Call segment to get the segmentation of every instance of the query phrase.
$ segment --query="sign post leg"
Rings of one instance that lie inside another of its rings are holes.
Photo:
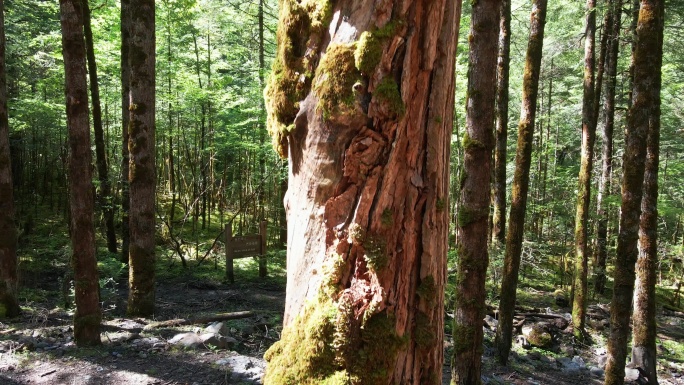
[[[225,231],[226,265],[226,278],[231,284],[234,283],[234,275],[233,256],[232,233],[232,222],[227,224],[226,223]]]
[[[267,233],[267,221],[261,221],[260,226],[260,231],[261,241],[259,263],[259,277],[264,279],[267,275],[266,253]]]

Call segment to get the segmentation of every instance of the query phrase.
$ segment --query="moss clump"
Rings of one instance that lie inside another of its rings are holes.
[[[314,91],[319,100],[317,108],[322,112],[324,119],[329,120],[334,114],[343,113],[353,107],[355,99],[354,86],[360,79],[360,74],[356,68],[354,62],[354,56],[355,44],[338,44],[334,43],[327,47],[326,52],[317,68],[314,80]]]
[[[465,207],[460,207],[458,213],[457,219],[458,221],[458,225],[462,228],[483,218],[488,217],[489,213],[489,209],[488,207],[481,210],[473,209],[472,210]]]
[[[385,104],[387,107],[389,112],[397,117],[403,116],[405,112],[405,106],[398,85],[394,80],[394,79],[388,76],[382,79],[382,81],[378,84],[373,93],[378,102]]]
[[[272,72],[264,92],[265,103],[267,111],[267,126],[273,140],[274,147],[284,158],[287,154],[286,136],[299,108],[299,102],[304,99],[310,90],[313,77],[313,70],[316,66],[318,58],[316,54],[328,21],[332,18],[332,2],[328,0],[282,0],[277,35],[277,47],[276,57],[273,63]]]
[[[388,208],[387,208],[383,210],[381,217],[381,222],[383,226],[391,226],[393,222],[393,217],[392,210]]]
[[[441,212],[444,210],[445,206],[445,199],[443,198],[438,198],[436,201],[436,208],[437,212]]]
[[[357,223],[351,223],[348,229],[348,234],[350,239],[352,243],[357,244],[361,244],[364,242],[365,238],[365,230]]]
[[[485,147],[483,143],[477,140],[471,138],[469,134],[466,132],[463,137],[462,141],[462,145],[465,151],[480,149],[484,149]]]
[[[433,276],[431,275],[422,279],[416,291],[418,296],[423,300],[431,307],[436,303],[437,292],[436,289],[436,284]]]
[[[386,267],[389,259],[386,250],[386,243],[384,239],[376,236],[369,236],[363,244],[365,251],[364,258],[368,267],[374,271],[377,272],[381,271],[384,267]]]
[[[393,371],[397,355],[400,349],[406,346],[408,339],[406,336],[401,337],[396,334],[396,320],[394,316],[383,312],[370,317],[361,330],[360,340],[361,344],[353,365],[353,373],[357,378],[362,380],[360,384],[384,384],[388,382],[389,377]]]
[[[421,348],[429,348],[435,345],[438,341],[437,334],[434,326],[427,315],[422,312],[418,312],[415,317],[414,329],[413,336],[415,343]]]
[[[264,379],[264,383],[277,385],[284,384],[319,384],[332,379],[338,371],[334,361],[335,353],[330,342],[332,341],[334,332],[334,324],[337,314],[337,309],[331,299],[307,304],[301,314],[289,326],[284,329],[280,340],[270,347],[263,357],[269,363]],[[334,382],[325,382],[331,384]]]
[[[391,21],[381,28],[363,32],[360,37],[357,46],[354,56],[357,69],[367,76],[373,73],[380,62],[385,44],[394,36],[398,33],[403,23],[400,21]]]
[[[342,278],[346,264],[342,256],[338,254],[334,254],[327,260],[322,269],[323,277],[325,277],[325,281],[322,285],[323,292],[329,297],[331,297],[338,293],[339,289],[339,283]]]

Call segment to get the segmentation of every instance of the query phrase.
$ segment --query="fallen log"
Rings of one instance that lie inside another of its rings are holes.
[[[664,304],[663,307],[665,309],[672,313],[670,315],[676,316],[679,317],[684,317],[684,312],[683,312],[678,308],[673,306],[667,305],[669,304]]]
[[[213,315],[195,318],[190,318],[186,319],[182,318],[151,323],[145,326],[143,330],[148,330],[156,328],[198,324],[236,319],[247,318],[255,314],[251,311],[240,311],[242,312],[225,313],[221,313]]]

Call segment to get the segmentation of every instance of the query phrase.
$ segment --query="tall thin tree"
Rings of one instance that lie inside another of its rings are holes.
[[[121,225],[122,238],[121,257],[122,262],[129,263],[130,227],[129,215],[130,207],[129,165],[130,159],[128,144],[129,135],[128,130],[130,118],[130,70],[129,55],[131,19],[130,18],[130,0],[121,0],[120,21],[121,43],[121,57],[120,61],[122,108],[122,147],[121,170],[121,198],[122,202]]]
[[[94,212],[94,200],[92,192],[92,182],[90,138],[86,65],[86,52],[83,28],[83,0],[60,0],[60,15],[62,34],[62,42],[66,81],[66,101],[67,123],[69,134],[69,159],[70,217],[70,231],[73,254],[71,260],[74,272],[74,277],[76,312],[74,316],[74,335],[76,343],[80,346],[100,345],[100,330],[101,312],[99,304],[99,289],[93,218]]]
[[[128,315],[150,316],[154,313],[155,293],[155,202],[156,171],[155,166],[155,7],[154,0],[138,0],[130,3],[130,44],[129,48],[130,80],[130,120],[128,129],[129,139],[128,146],[130,154],[129,172],[130,194],[130,230]]]
[[[615,266],[613,295],[611,305],[611,328],[608,341],[608,355],[605,385],[622,385],[624,381],[624,373],[630,329],[630,319],[635,281],[635,265],[638,255],[638,233],[640,221],[649,128],[652,122],[651,117],[656,114],[660,96],[660,74],[663,20],[664,0],[642,0],[638,19],[636,44],[632,60],[634,65],[634,81],[632,91],[632,102],[628,115],[623,163],[622,201],[620,215],[620,229],[618,239]]]
[[[5,65],[5,50],[6,44],[4,22],[4,1],[0,0],[0,318],[18,316],[21,311],[17,298],[18,286],[16,249],[17,245],[17,230],[14,223],[14,207],[12,171],[9,137],[9,129],[7,99],[7,89]]]
[[[593,162],[593,151],[596,125],[594,115],[594,98],[598,97],[595,93],[595,43],[596,21],[596,0],[586,0],[585,46],[582,115],[581,146],[581,161],[579,175],[579,186],[577,196],[575,224],[575,260],[576,266],[575,271],[573,307],[572,313],[574,333],[576,337],[583,338],[587,296],[588,257],[589,259],[587,236],[589,205],[591,197],[591,177]]]
[[[496,332],[495,342],[497,349],[498,360],[502,363],[506,363],[510,352],[512,341],[513,319],[520,263],[529,185],[533,136],[534,132],[539,81],[540,74],[547,5],[547,0],[535,0],[533,6],[523,82],[523,91],[521,113],[518,130],[515,170],[511,198],[511,207],[506,238],[506,247],[499,313],[499,325]]]

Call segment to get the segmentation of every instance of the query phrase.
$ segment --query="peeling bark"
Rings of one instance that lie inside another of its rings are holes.
[[[265,93],[270,129],[276,145],[289,156],[289,181],[285,201],[287,213],[287,263],[288,279],[282,339],[266,352],[267,368],[264,384],[319,384],[326,380],[355,383],[437,384],[440,380],[443,357],[443,291],[446,273],[449,150],[453,116],[455,47],[461,3],[441,0],[430,2],[380,0],[339,2],[282,0],[276,62]]]

